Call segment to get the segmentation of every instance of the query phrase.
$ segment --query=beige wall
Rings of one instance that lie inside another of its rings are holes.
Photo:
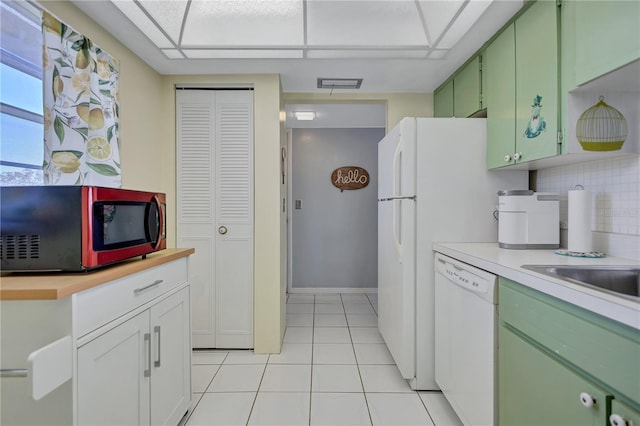
[[[343,102],[352,103],[384,103],[387,107],[387,120],[386,125],[388,130],[392,129],[403,117],[411,116],[418,117],[433,117],[433,93],[335,93],[331,94],[327,93],[284,93],[284,102],[288,104],[297,103],[339,103]]]

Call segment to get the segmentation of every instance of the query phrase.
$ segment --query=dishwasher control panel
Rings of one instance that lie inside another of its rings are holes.
[[[485,271],[439,254],[435,258],[437,272],[453,283],[468,290],[477,294],[482,297],[495,302],[494,294],[497,280],[495,275]]]

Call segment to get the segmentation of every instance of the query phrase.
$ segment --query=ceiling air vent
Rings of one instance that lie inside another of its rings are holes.
[[[326,89],[360,89],[363,79],[361,78],[317,78],[317,88]]]

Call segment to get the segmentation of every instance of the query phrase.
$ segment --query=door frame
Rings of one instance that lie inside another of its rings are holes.
[[[286,132],[286,147],[287,151],[286,160],[286,169],[289,172],[286,174],[287,184],[287,193],[288,207],[286,210],[287,246],[287,292],[288,294],[292,292],[292,275],[293,268],[292,263],[292,214],[293,210],[292,177],[292,133],[293,129],[287,127]]]

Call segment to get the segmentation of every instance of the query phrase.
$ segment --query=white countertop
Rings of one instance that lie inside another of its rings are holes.
[[[588,287],[558,279],[521,268],[525,264],[552,265],[627,265],[640,266],[640,261],[613,257],[597,258],[581,258],[556,255],[553,250],[512,250],[499,248],[498,243],[434,243],[433,250],[492,273],[509,279],[606,317],[640,330],[640,303],[629,299]]]

